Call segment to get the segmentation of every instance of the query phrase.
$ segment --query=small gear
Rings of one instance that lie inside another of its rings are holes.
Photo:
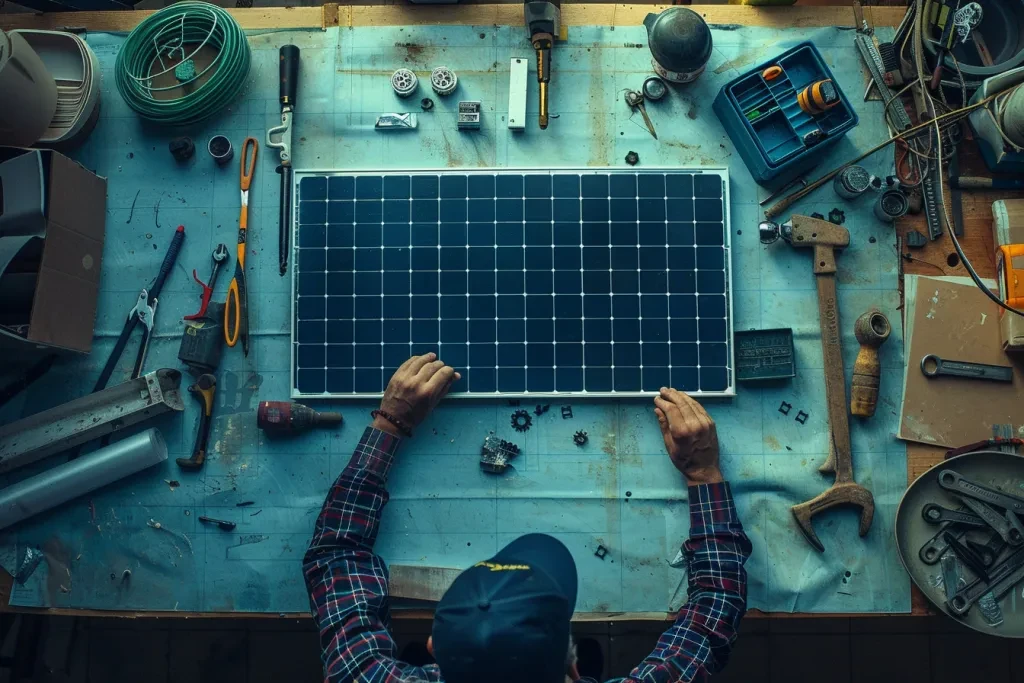
[[[525,432],[532,426],[532,418],[526,410],[521,409],[514,412],[511,417],[511,424],[514,429],[519,432]]]
[[[576,445],[580,447],[584,446],[588,441],[588,435],[586,431],[579,430],[573,435],[573,440]]]
[[[834,224],[838,225],[842,225],[845,220],[845,212],[838,208],[833,208],[828,215],[828,220]]]
[[[631,166],[635,166],[639,161],[639,155],[634,151],[629,151],[625,157],[625,162]]]

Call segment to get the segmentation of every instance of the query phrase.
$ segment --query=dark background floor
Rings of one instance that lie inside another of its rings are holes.
[[[311,620],[262,618],[250,619],[138,619],[3,616],[8,636],[0,647],[0,682],[171,683],[312,683],[321,680],[318,637]],[[746,618],[730,664],[715,682],[849,683],[891,681],[906,683],[995,683],[1024,682],[1024,650],[1017,641],[977,635],[944,617],[862,617],[854,618]],[[664,625],[654,622],[612,622],[575,625],[576,638],[596,638],[606,653],[605,678],[624,675],[651,650]],[[408,641],[425,641],[431,624],[425,621],[397,620],[395,634],[401,648]]]

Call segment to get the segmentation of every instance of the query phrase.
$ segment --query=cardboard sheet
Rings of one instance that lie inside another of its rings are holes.
[[[899,435],[902,439],[949,447],[955,447],[994,437],[1020,437],[1024,426],[1024,359],[1004,352],[1001,347],[998,308],[967,278],[943,278],[907,275],[905,279],[905,301],[907,357]],[[1014,380],[1012,384],[955,377],[926,377],[921,370],[921,359],[930,353],[945,359],[1014,367]]]

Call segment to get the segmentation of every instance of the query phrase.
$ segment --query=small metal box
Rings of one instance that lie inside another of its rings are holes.
[[[458,105],[458,120],[457,124],[459,130],[478,130],[481,126],[481,101],[460,101]]]
[[[735,331],[734,339],[736,374],[737,381],[782,380],[795,377],[795,360],[792,328],[780,328],[778,329]]]

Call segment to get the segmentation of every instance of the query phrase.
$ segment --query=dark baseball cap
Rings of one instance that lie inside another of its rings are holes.
[[[459,575],[442,598],[436,609],[432,631],[434,655],[446,683],[523,683],[559,683],[564,680],[570,636],[570,620],[575,608],[578,587],[575,563],[567,547],[554,537],[543,534],[527,534],[511,542],[492,558],[476,564]]]

